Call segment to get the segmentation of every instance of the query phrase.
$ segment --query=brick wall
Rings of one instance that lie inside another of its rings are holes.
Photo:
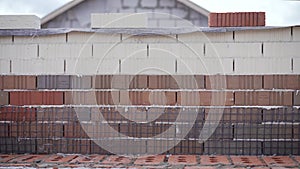
[[[300,120],[298,107],[300,103],[300,62],[298,54],[300,30],[297,26],[273,29],[264,28],[258,29],[231,30],[224,32],[214,32],[206,31],[182,34],[160,35],[132,35],[121,33],[91,33],[83,31],[41,36],[22,36],[14,35],[0,36],[0,100],[1,104],[0,115],[0,153],[92,153],[109,154],[106,150],[98,146],[93,139],[98,138],[120,138],[124,135],[137,138],[146,144],[154,144],[155,140],[141,138],[151,138],[169,129],[170,133],[167,138],[173,139],[182,133],[177,129],[187,129],[187,124],[175,122],[179,116],[179,109],[183,107],[188,110],[184,115],[188,120],[189,112],[196,112],[195,123],[187,134],[176,146],[164,153],[181,154],[299,154],[299,126]],[[219,112],[223,112],[220,122],[210,138],[203,142],[199,142],[200,131],[209,132],[210,127],[204,127],[205,122],[215,122]],[[161,150],[171,142],[166,141],[151,149],[140,149],[144,153],[153,153],[156,149]],[[103,128],[108,123],[119,135],[115,136]],[[101,115],[107,122],[100,120]]]

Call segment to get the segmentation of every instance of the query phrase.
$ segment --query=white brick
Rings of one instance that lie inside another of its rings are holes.
[[[120,42],[121,38],[121,35],[119,34],[112,34],[94,33],[76,32],[70,32],[72,33],[68,33],[68,43],[96,43],[98,42],[103,43],[101,42],[109,43],[113,43]]]
[[[236,31],[235,34],[235,41],[257,42],[264,41],[290,41],[291,39],[291,28],[279,28],[277,29],[266,29],[250,30]]]
[[[172,19],[162,19],[164,20],[160,19],[158,22],[160,28],[169,28],[176,27],[176,21]]]
[[[178,18],[179,17],[181,19],[185,18],[186,16],[187,18],[188,12],[189,11],[182,9],[178,8],[173,8],[171,11],[171,15],[172,13],[173,17]]]
[[[90,44],[40,44],[39,49],[39,57],[42,58],[54,58],[52,57],[59,58],[77,58],[86,57],[84,58],[92,57],[92,45]]]
[[[218,74],[229,74],[233,73],[233,59],[227,58],[205,58],[195,59],[193,58],[191,59],[177,60],[177,73],[180,74],[186,75],[193,74],[205,74],[209,75]]]
[[[205,56],[210,57],[255,57],[261,57],[262,55],[261,50],[261,46],[263,46],[259,43],[208,43],[206,44],[205,45]]]
[[[126,7],[136,7],[138,4],[139,0],[124,0],[123,2],[123,6]]]
[[[2,44],[4,45],[0,45],[0,58],[5,58],[9,59],[16,58],[21,58],[26,59],[33,58],[37,58],[38,54],[37,44],[25,45],[20,45],[6,44]]]
[[[189,27],[193,27],[194,26],[193,23],[187,20],[181,19],[177,19],[175,20],[176,26],[177,27],[186,27],[184,28]]]
[[[149,49],[150,49],[149,53],[149,57],[152,58],[156,57],[157,58],[163,58],[164,56],[168,54],[175,58],[196,58],[203,57],[203,44],[201,43],[189,43],[191,44],[185,43],[186,44],[178,43],[174,43],[176,44],[170,43],[160,43],[158,44],[149,44]]]
[[[12,36],[0,36],[0,44],[3,44],[12,43]]]
[[[10,60],[4,60],[0,59],[0,74],[6,74],[10,73]]]
[[[165,58],[156,58],[152,59],[150,58],[146,59],[142,59],[138,58],[139,59],[126,59],[121,61],[121,74],[153,74],[157,75],[162,74],[174,74],[175,72],[175,59]]]
[[[104,14],[91,14],[91,28],[146,28],[148,19],[147,14],[139,13],[140,14],[134,13],[135,14],[121,13],[106,13]]]
[[[118,74],[119,72],[119,60],[117,59],[98,59],[90,58],[88,59],[67,59],[66,64],[66,73],[68,74],[81,75],[85,75],[104,74]]]
[[[300,58],[293,58],[293,73],[300,74]]]
[[[15,36],[14,39],[14,43],[45,43],[65,43],[66,41],[66,34],[58,34],[56,35],[39,36]]]
[[[126,43],[122,43],[118,44],[94,44],[94,57],[97,58],[116,58],[120,59],[131,58],[146,58],[147,56],[147,46],[146,44]]]
[[[155,10],[154,8],[154,13],[153,17],[156,19],[170,19],[171,17],[171,10],[168,8],[156,8]]]
[[[157,0],[141,0],[141,2],[140,2],[142,7],[152,7],[152,8],[157,6]]]
[[[178,40],[184,42],[233,42],[233,32],[229,32],[219,33],[213,32],[209,33],[205,32],[195,32],[193,33],[183,34],[179,34],[178,36]]]
[[[52,60],[46,59],[31,59],[27,60],[21,59],[14,59],[16,60],[12,60],[12,73],[15,74],[31,74],[35,75],[48,74],[63,74],[64,72],[64,60],[62,59],[50,59]]]
[[[173,0],[159,0],[159,6],[162,7],[175,7],[175,1]]]
[[[175,43],[177,42],[176,35],[153,35],[149,36],[139,35],[135,35],[123,34],[122,39],[122,43],[154,43],[171,42]]]
[[[300,27],[299,26],[297,27],[293,27],[293,40],[296,41],[300,41]]]
[[[300,57],[300,42],[285,42],[281,43],[264,43],[264,56],[269,57]]]
[[[235,61],[235,74],[288,74],[292,73],[291,68],[291,59],[289,58],[236,58]]]
[[[30,15],[0,15],[0,29],[40,29],[40,18],[36,17],[38,16]]]

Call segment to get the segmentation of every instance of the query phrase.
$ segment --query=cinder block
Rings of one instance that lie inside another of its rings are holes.
[[[4,107],[0,108],[0,117],[1,121],[15,121],[19,122],[24,121],[32,121],[32,122],[36,121],[36,110],[35,108],[31,108],[15,107]]]
[[[178,34],[178,41],[182,43],[195,42],[202,42],[206,43],[213,42],[233,42],[233,32],[197,32],[192,32],[194,33],[182,34]]]
[[[246,42],[259,42],[278,41],[280,42],[285,41],[291,41],[291,28],[278,28],[274,29],[263,29],[251,30],[235,31],[235,41],[241,42],[239,41]]]
[[[122,34],[122,42],[125,43],[163,43],[168,42],[168,43],[172,42],[173,43],[177,43],[177,40],[176,35],[153,35],[149,36],[141,35],[137,34],[137,35],[126,34]]]
[[[235,94],[235,105],[246,106],[246,105],[250,105],[255,106],[255,105],[262,106],[290,106],[293,104],[292,101],[292,92],[274,92],[265,91],[255,92],[246,92],[236,91]]]
[[[263,121],[266,122],[300,122],[300,117],[299,110],[294,108],[292,108],[288,107],[290,108],[285,108],[269,109],[271,110],[264,109],[263,112]]]
[[[206,44],[205,45],[205,56],[210,57],[230,57],[234,58],[239,57],[237,58],[250,57],[260,57],[262,56],[261,49],[261,43],[208,43]]]
[[[142,13],[139,14],[135,13],[131,14],[125,13],[107,13],[103,14],[95,13],[93,14],[91,14],[91,28],[143,28],[147,27],[147,15]]]
[[[14,76],[10,75],[12,76],[2,76],[3,80],[3,89],[28,89],[28,90],[32,89],[36,89],[36,76]]]
[[[186,75],[203,74],[207,75],[220,74],[228,74],[233,73],[233,59],[229,58],[207,58],[193,59],[187,58],[183,60],[177,60],[177,74]]]
[[[175,105],[176,103],[176,92],[171,92],[153,91],[151,92],[147,91],[141,92],[135,91],[121,91],[120,94],[120,104],[125,105]]]
[[[14,39],[14,43],[20,43],[31,44],[29,43],[41,44],[58,43],[65,43],[66,41],[66,34],[57,34],[55,35],[36,36],[15,36]]]
[[[167,57],[169,54],[170,56],[169,57],[173,57],[178,59],[181,58],[200,58],[204,56],[204,47],[202,43],[176,43],[172,44],[168,43],[169,44],[162,43],[164,44],[158,43],[160,44],[149,44],[149,57],[152,58],[158,58]]]
[[[40,89],[70,89],[70,76],[66,75],[39,75],[41,76],[37,76],[37,88]]]
[[[0,59],[0,74],[9,74],[10,72],[10,60],[8,60]]]
[[[32,91],[26,91],[18,92],[20,91],[16,91],[14,92],[10,92],[10,104],[13,105],[62,105],[63,103],[63,92],[50,92]]]
[[[175,74],[175,59],[171,58],[164,58],[144,59],[136,58],[138,59],[129,58],[131,59],[126,59],[121,61],[121,74],[146,74],[150,75],[165,74]],[[134,65],[136,66],[131,66]]]
[[[1,15],[0,18],[0,25],[1,25],[0,29],[40,29],[41,25],[40,20],[41,19],[34,15]]]
[[[0,105],[8,105],[9,103],[9,96],[8,92],[0,91]]]
[[[71,76],[70,83],[71,81],[71,86],[70,84],[71,89],[91,89],[92,87],[92,76]]]
[[[91,58],[92,56],[92,45],[90,44],[65,44],[56,43],[52,44],[40,44],[39,47],[39,57],[42,58],[47,59],[55,57],[56,58],[72,58],[76,59],[83,58]]]
[[[234,70],[235,74],[284,74],[288,74],[292,73],[291,64],[291,59],[289,58],[236,58],[234,59],[235,63],[235,68]],[[295,68],[294,71],[295,73]]]
[[[292,27],[293,31],[293,37],[292,35],[293,41],[300,41],[300,27]]]
[[[284,57],[282,58],[289,57],[298,57],[300,42],[294,42],[274,43],[268,43],[268,42],[263,44],[263,55],[267,57]]]
[[[52,60],[45,59],[47,60],[42,59],[28,60],[18,59],[14,59],[16,60],[12,60],[12,73],[17,74],[32,74],[36,75],[45,74],[63,74],[64,72],[64,60],[62,59],[50,59]]]
[[[300,104],[300,91],[298,90],[294,92],[294,96],[293,103],[294,106],[299,106]]]
[[[267,141],[263,142],[263,154],[268,155],[272,155],[276,154],[277,155],[296,155],[300,153],[300,146],[299,142],[295,141],[294,142],[290,141]]]
[[[206,88],[209,89],[225,89],[223,88],[230,89],[261,89],[262,87],[262,82],[263,76],[257,75],[213,75],[209,75],[211,76],[206,76]]]
[[[110,34],[96,33],[78,32],[71,32],[67,34],[68,38],[68,43],[81,43],[85,44],[96,43],[102,42],[109,43],[116,43],[121,41],[121,35],[119,34]]]
[[[28,44],[24,45],[18,44],[3,44],[1,45],[0,46],[0,58],[7,59],[19,58],[22,59],[33,59],[38,57],[38,48],[36,44]]]
[[[267,89],[300,89],[300,76],[298,75],[264,75],[264,88]]]
[[[10,43],[8,44],[12,43],[12,36],[0,36],[0,44],[5,44]]]

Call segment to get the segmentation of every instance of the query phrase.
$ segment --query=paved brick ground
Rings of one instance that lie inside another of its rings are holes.
[[[102,155],[66,155],[62,154],[48,155],[16,155],[0,154],[0,168],[14,167],[15,168],[31,167],[44,168],[94,168],[160,168],[192,169],[215,169],[238,168],[268,169],[273,168],[283,169],[300,168],[300,156],[211,156],[179,155],[170,156],[162,155],[158,155],[135,157],[125,157],[113,155],[104,156]]]

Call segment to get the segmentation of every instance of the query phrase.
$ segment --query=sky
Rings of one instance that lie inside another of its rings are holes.
[[[190,0],[212,12],[241,12],[245,11],[249,12],[258,11],[262,11],[266,12],[266,26],[279,26],[300,25],[300,0]],[[72,0],[0,0],[0,15],[9,14],[34,14],[40,17],[42,17],[66,3]]]

